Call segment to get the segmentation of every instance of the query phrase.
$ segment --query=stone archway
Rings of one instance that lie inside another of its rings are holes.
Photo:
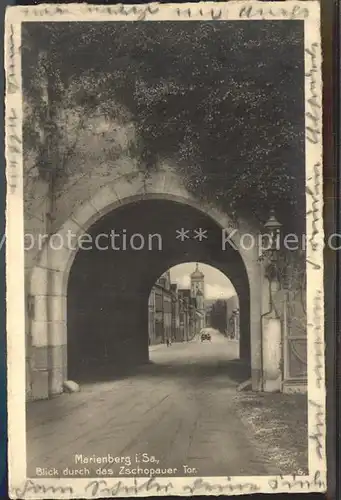
[[[32,348],[45,352],[46,362],[37,372],[33,379],[34,383],[48,386],[47,393],[51,396],[62,392],[63,383],[67,377],[66,347],[67,343],[67,287],[70,271],[76,252],[69,247],[68,234],[79,237],[104,216],[118,208],[140,200],[162,199],[189,206],[210,217],[216,224],[225,229],[233,227],[230,218],[221,212],[213,205],[198,203],[179,182],[178,176],[166,172],[160,172],[152,175],[147,179],[139,173],[125,175],[99,190],[91,199],[79,205],[53,237],[64,245],[56,248],[51,245],[51,241],[46,243],[39,255],[31,276],[29,293],[33,304],[34,316],[31,322],[31,330]],[[261,368],[261,296],[260,292],[261,270],[257,260],[257,247],[246,250],[239,245],[242,232],[253,233],[244,221],[231,239],[239,252],[245,267],[250,287],[251,368],[252,372],[253,389],[260,390]]]
[[[221,247],[221,228],[205,214],[183,203],[157,198],[148,198],[141,200],[135,200],[118,208],[104,216],[89,229],[87,233],[91,242],[100,241],[100,248],[96,245],[78,251],[70,271],[67,294],[68,360],[68,377],[77,381],[83,380],[105,369],[107,373],[129,368],[133,370],[135,366],[148,361],[148,342],[147,305],[151,286],[159,276],[169,268],[186,260],[205,262],[229,276],[240,296],[246,295],[246,303],[241,303],[243,320],[242,341],[249,341],[249,283],[243,262],[238,252],[229,247],[223,251]],[[195,227],[205,228],[209,236],[201,242],[192,237],[181,241],[175,237],[179,227],[185,227],[192,232]],[[114,227],[116,236],[114,251],[107,237]],[[130,246],[131,235],[138,246]],[[249,348],[245,361],[249,364]],[[154,234],[152,241],[147,237]],[[160,235],[160,241],[154,238]]]

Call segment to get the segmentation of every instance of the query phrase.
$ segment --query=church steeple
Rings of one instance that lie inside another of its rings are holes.
[[[195,270],[191,273],[190,277],[191,281],[191,296],[195,301],[197,310],[200,316],[200,322],[199,326],[200,326],[199,330],[205,326],[205,299],[204,278],[205,278],[204,274],[200,271],[199,267],[199,263],[196,263]]]
[[[203,298],[204,296],[204,275],[199,269],[199,263],[196,263],[196,266],[194,272],[192,272],[190,276],[191,280],[191,298],[196,298],[200,294]]]
[[[191,275],[191,280],[192,278],[197,279],[204,279],[204,275],[199,269],[199,265],[200,264],[196,263],[196,267],[194,272]]]

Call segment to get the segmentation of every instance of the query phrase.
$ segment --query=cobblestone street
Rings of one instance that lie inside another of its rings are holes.
[[[45,475],[49,469],[55,467],[59,473],[65,469],[78,470],[78,474],[95,475],[99,468],[105,468],[110,476],[129,475],[136,466],[178,469],[174,475],[184,475],[184,465],[196,470],[196,474],[205,476],[222,475],[264,475],[278,472],[275,464],[268,465],[262,451],[258,449],[253,440],[252,432],[240,419],[235,396],[237,385],[242,379],[238,362],[233,360],[235,346],[218,334],[214,334],[211,343],[198,340],[186,343],[152,347],[150,355],[152,363],[140,369],[134,374],[119,380],[104,381],[82,385],[80,393],[66,394],[51,400],[28,403],[27,418],[28,446],[28,473],[31,477],[37,474],[36,468],[46,469],[38,473]],[[108,454],[117,457],[126,457],[116,464],[87,463],[86,457],[104,457]],[[148,457],[141,454],[155,457],[158,462],[148,462]],[[76,455],[83,455],[83,460],[77,460]]]

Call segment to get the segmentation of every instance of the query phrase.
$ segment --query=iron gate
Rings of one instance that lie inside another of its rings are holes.
[[[291,289],[285,291],[283,318],[283,373],[284,383],[293,381],[305,383],[307,379],[307,327],[306,304],[306,289],[303,287],[299,289]]]

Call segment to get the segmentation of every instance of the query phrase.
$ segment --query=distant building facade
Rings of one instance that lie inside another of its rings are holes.
[[[150,294],[148,303],[149,313],[149,345],[167,342],[167,339],[172,339],[172,294],[169,271],[167,271],[156,282]]]
[[[238,296],[236,295],[226,299],[211,300],[206,302],[206,324],[209,326],[218,330],[229,338],[236,340],[239,340],[240,336],[240,327],[239,304]]]
[[[199,270],[197,265],[196,269],[191,275],[191,288],[187,289],[179,289],[176,283],[171,283],[170,274],[170,270],[163,274],[156,282],[151,291],[148,304],[149,314],[149,345],[153,345],[167,342],[167,339],[173,342],[182,342],[191,340],[205,325],[204,281],[204,275]]]

